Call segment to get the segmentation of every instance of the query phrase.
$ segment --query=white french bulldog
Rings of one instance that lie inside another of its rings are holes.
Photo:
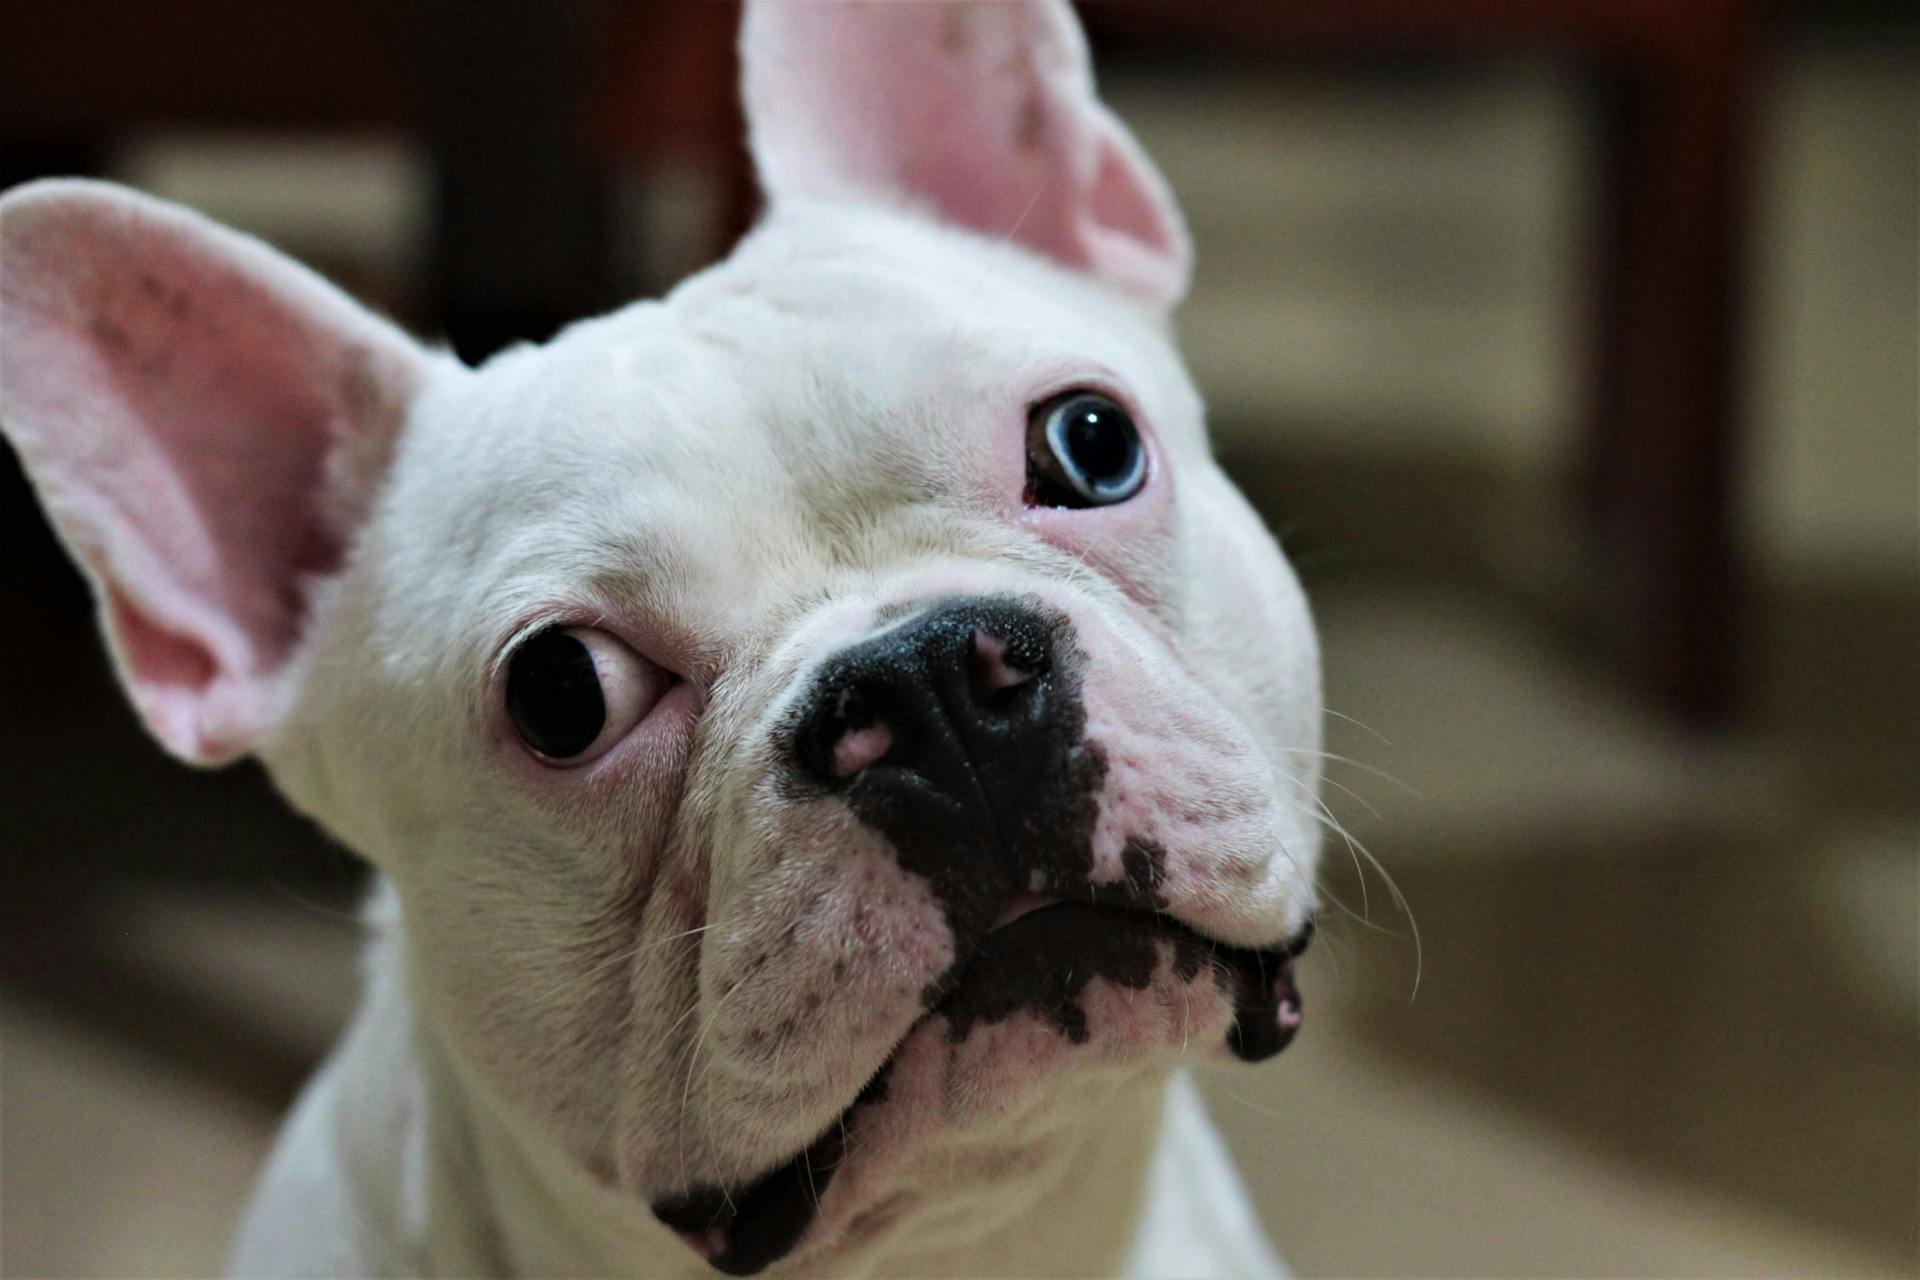
[[[742,38],[752,150],[771,208],[731,257],[671,292],[469,368],[421,346],[275,251],[179,208],[103,183],[36,182],[0,200],[0,419],[96,596],[117,667],[146,725],[173,754],[205,766],[256,753],[291,801],[378,868],[364,1007],[288,1122],[242,1230],[232,1268],[243,1275],[1269,1275],[1279,1270],[1180,1063],[1203,1053],[1259,1060],[1285,1047],[1300,1017],[1290,968],[1313,918],[1320,699],[1316,642],[1301,590],[1273,541],[1209,457],[1200,407],[1166,324],[1189,274],[1184,230],[1159,176],[1094,94],[1083,39],[1065,2],[894,4],[754,5]]]

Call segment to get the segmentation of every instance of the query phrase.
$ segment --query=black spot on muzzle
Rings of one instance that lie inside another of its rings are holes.
[[[1019,892],[1065,893],[1083,888],[1092,865],[1091,841],[1106,764],[1100,747],[1086,742],[1077,648],[1067,621],[1016,599],[992,597],[942,601],[825,661],[815,677],[793,732],[792,758],[803,785],[839,792],[860,819],[888,840],[903,868],[928,880],[962,946],[985,933]],[[877,727],[886,734],[886,751],[851,773],[836,767],[835,749],[848,735]]]
[[[1150,984],[1164,943],[1172,943],[1175,975],[1189,981],[1208,966],[1236,1006],[1227,1044],[1243,1059],[1258,1062],[1291,1041],[1300,1006],[1291,968],[1311,929],[1285,947],[1252,950],[1217,943],[1162,913],[1166,851],[1147,839],[1126,841],[1120,881],[1092,884],[1092,840],[1107,763],[1099,745],[1087,741],[1079,653],[1067,621],[1018,599],[991,597],[939,601],[825,660],[814,677],[789,730],[790,788],[796,797],[836,795],[891,845],[899,864],[931,884],[953,933],[956,962],[922,994],[928,1009],[945,1018],[952,1042],[1023,1011],[1039,1015],[1075,1044],[1089,1037],[1083,994],[1096,976],[1132,991]],[[891,1060],[850,1106],[805,1149],[744,1187],[703,1186],[653,1204],[656,1215],[673,1229],[718,1242],[711,1264],[730,1275],[753,1274],[788,1254],[818,1214],[819,1198],[846,1156],[848,1137],[863,1108],[884,1100]],[[993,926],[1023,892],[1061,898],[997,929]]]

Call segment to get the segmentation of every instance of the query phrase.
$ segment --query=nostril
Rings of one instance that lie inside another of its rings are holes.
[[[1063,656],[1063,625],[1014,600],[960,599],[933,603],[902,620],[894,620],[872,637],[824,658],[797,705],[788,748],[802,773],[836,791],[853,787],[937,803],[974,804],[980,799],[975,769],[1001,770],[1028,734],[1046,726],[1064,704],[1052,696],[1056,664]]]
[[[976,628],[967,658],[969,684],[976,703],[988,707],[999,707],[1009,702],[1014,691],[1034,680],[1043,666],[1043,655],[1018,652],[1007,642]]]
[[[834,777],[841,779],[849,778],[882,759],[893,746],[893,735],[884,722],[877,721],[863,727],[847,729],[834,744],[832,754],[832,772]]]
[[[856,684],[845,684],[833,692],[824,721],[829,771],[836,780],[849,778],[883,758],[894,744],[893,731],[864,691]]]

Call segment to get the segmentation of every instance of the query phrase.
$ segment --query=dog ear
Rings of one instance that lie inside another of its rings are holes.
[[[751,0],[742,32],[743,92],[754,160],[770,202],[794,196],[918,203],[946,221],[990,237],[1006,238],[1125,290],[1158,309],[1170,307],[1185,293],[1191,261],[1186,232],[1165,183],[1125,128],[1096,97],[1083,33],[1065,0],[928,0],[914,3],[850,0]]]
[[[16,187],[0,203],[0,429],[11,440],[64,543],[90,580],[118,670],[149,730],[174,754],[195,764],[220,764],[254,748],[275,724],[312,621],[316,592],[343,564],[355,528],[371,501],[408,406],[436,358],[315,275],[270,248],[179,207],[106,184],[61,180]]]

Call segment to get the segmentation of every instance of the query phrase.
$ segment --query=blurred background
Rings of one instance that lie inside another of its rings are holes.
[[[1301,567],[1326,634],[1333,820],[1324,939],[1307,964],[1307,1034],[1273,1067],[1209,1079],[1210,1098],[1278,1244],[1302,1275],[1920,1275],[1920,26],[1910,5],[1719,0],[1117,0],[1084,6],[1106,95],[1171,178],[1199,244],[1198,280],[1179,327],[1225,460]],[[79,172],[125,181],[262,235],[468,359],[663,286],[719,254],[755,212],[732,97],[731,6],[582,0],[340,0],[308,4],[11,0],[0,12],[0,182]],[[359,867],[284,810],[252,767],[201,775],[168,762],[137,728],[111,681],[85,598],[9,457],[0,478],[0,1265],[8,1275],[200,1275],[218,1269],[235,1214],[280,1113],[352,1005]]]

